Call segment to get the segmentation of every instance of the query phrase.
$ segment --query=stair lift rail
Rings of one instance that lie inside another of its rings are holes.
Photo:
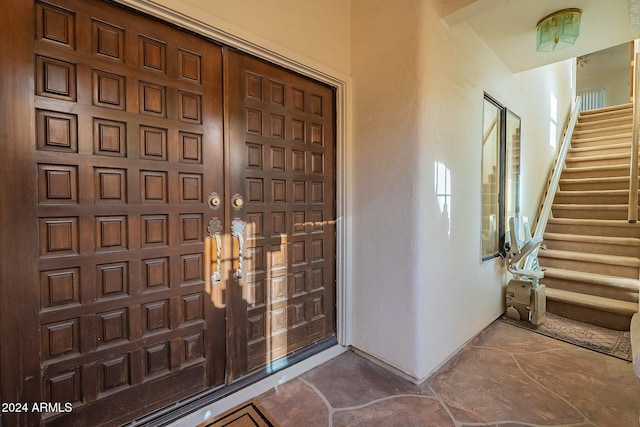
[[[562,143],[552,170],[551,179],[550,177],[545,195],[536,224],[534,236],[542,238],[549,218],[551,215],[551,209],[559,184],[560,177],[564,166],[567,153],[570,147],[574,129],[577,122],[580,110],[581,101],[581,97],[577,96],[574,104],[572,108],[571,115],[563,137]]]

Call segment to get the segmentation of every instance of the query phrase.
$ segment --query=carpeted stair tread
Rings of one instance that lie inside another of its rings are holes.
[[[618,176],[629,176],[629,164],[628,159],[625,163],[613,164],[593,166],[568,166],[564,168],[563,173],[568,172],[582,172],[611,171],[622,171],[621,175],[615,175]],[[627,155],[627,159],[630,157]]]
[[[574,145],[567,153],[567,158],[580,157],[597,156],[605,154],[624,154],[629,156],[631,152],[631,141],[616,141],[609,144],[589,145]]]
[[[619,314],[627,316],[631,316],[638,311],[638,303],[627,301],[623,301],[597,296],[582,294],[574,292],[550,288],[546,288],[545,292],[547,300],[551,300],[602,311]]]
[[[568,156],[579,155],[585,153],[597,152],[601,151],[605,151],[620,150],[618,151],[630,150],[632,141],[631,140],[627,141],[619,142],[615,143],[590,146],[572,146],[568,151]],[[627,152],[630,153],[630,151]]]
[[[554,203],[552,206],[552,210],[557,209],[571,210],[582,211],[611,211],[628,210],[628,204],[574,204]]]
[[[623,178],[629,181],[629,172],[630,170],[629,165],[619,164],[621,165],[585,165],[570,167],[565,167],[561,175],[561,179],[576,179],[599,178]]]
[[[578,130],[574,130],[573,135],[584,137],[590,135],[599,134],[603,132],[608,132],[612,134],[615,133],[628,133],[632,126],[631,122],[629,124],[610,126],[603,128],[590,129]]]
[[[629,195],[629,189],[599,189],[597,190],[560,190],[556,192],[556,196],[576,196],[593,197],[597,197],[609,195]]]
[[[614,153],[610,154],[603,154],[583,156],[573,155],[567,156],[566,161],[568,163],[577,163],[596,160],[601,161],[610,161],[615,162],[612,164],[620,164],[625,161],[628,162],[630,155],[629,153]]]
[[[587,128],[591,128],[597,125],[600,129],[614,127],[622,125],[628,125],[632,124],[632,116],[620,115],[614,115],[612,116],[602,116],[597,118],[593,117],[589,120],[578,121],[575,127],[576,130],[581,130]]]
[[[609,176],[607,177],[591,177],[573,178],[565,177],[560,179],[559,184],[559,189],[562,191],[598,190],[623,190],[628,191],[630,181],[628,176]]]
[[[580,204],[572,203],[555,203],[551,206],[554,217],[582,218],[587,219],[620,220],[628,220],[628,201],[623,203],[610,203],[596,204],[584,203]],[[640,208],[637,210],[640,212]]]
[[[539,251],[539,257],[543,257],[569,260],[582,261],[593,263],[606,264],[633,267],[640,267],[640,259],[636,257],[632,257],[612,255],[596,254],[592,253],[568,251],[549,249]]]
[[[553,203],[552,209],[558,208],[570,210],[604,210],[615,211],[623,209],[624,210],[628,210],[628,204],[573,204]]]
[[[629,226],[628,220],[610,220],[594,219],[572,218],[549,218],[548,224],[549,223],[568,225],[590,225],[600,227],[614,227]]]
[[[636,237],[640,238],[640,223],[630,224],[627,218],[613,219],[556,217],[548,219],[547,228],[550,232],[580,234],[591,236],[599,236]]]
[[[629,195],[629,191],[624,189],[604,189],[582,190],[579,189],[575,190],[561,190],[557,191],[554,201],[557,204],[603,205],[620,204],[626,204],[628,207]]]
[[[586,243],[594,243],[618,245],[631,246],[636,246],[640,247],[640,238],[626,237],[597,236],[580,234],[569,234],[545,232],[544,235],[544,240],[558,240],[579,242]]]
[[[581,147],[587,146],[593,144],[593,146],[606,146],[613,143],[617,140],[623,140],[625,141],[632,140],[632,132],[622,132],[615,135],[592,136],[588,136],[582,137],[576,136],[572,137],[571,144],[572,148],[580,146]],[[600,143],[602,144],[595,144]]]
[[[579,118],[583,119],[578,121],[581,124],[595,122],[599,123],[612,121],[610,120],[624,119],[629,120],[634,116],[631,114],[634,110],[628,111],[626,115],[623,110],[613,110],[599,115],[593,114],[580,114]]]
[[[618,104],[620,105],[609,106],[591,110],[583,111],[579,113],[580,118],[600,117],[605,115],[623,111],[628,111],[630,115],[633,110],[633,103]]]
[[[640,280],[636,279],[604,275],[579,271],[568,270],[556,268],[548,267],[547,268],[543,268],[545,277],[576,281],[596,285],[612,287],[622,290],[636,292],[640,292]],[[544,284],[544,279],[541,280]]]
[[[560,185],[565,184],[574,184],[578,183],[585,184],[614,183],[621,182],[628,184],[630,178],[622,176],[615,176],[611,177],[603,177],[581,178],[560,178]]]
[[[633,108],[627,109],[626,108],[615,111],[610,111],[592,114],[586,114],[585,115],[583,111],[578,118],[578,123],[584,124],[587,123],[595,123],[610,119],[621,118],[633,120]]]

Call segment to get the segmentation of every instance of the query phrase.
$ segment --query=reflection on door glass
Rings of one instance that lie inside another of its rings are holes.
[[[443,219],[446,219],[447,225],[447,231],[450,235],[450,223],[451,201],[451,184],[450,171],[444,163],[436,162],[435,167],[434,188],[438,205]]]
[[[520,118],[511,112],[507,110],[506,129],[506,150],[505,173],[505,222],[511,217],[519,218],[520,214],[519,210],[520,204],[520,144]]]
[[[498,253],[499,249],[498,229],[497,225],[499,212],[499,167],[501,117],[501,112],[499,108],[489,100],[485,99],[484,105],[483,124],[482,173],[482,256],[484,257],[493,255]]]
[[[485,94],[483,114],[482,169],[482,260],[493,258],[503,252],[506,230],[506,225],[509,217],[518,217],[520,202],[520,158],[521,122],[519,117]]]

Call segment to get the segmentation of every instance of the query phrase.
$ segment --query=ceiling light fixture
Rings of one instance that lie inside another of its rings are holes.
[[[550,52],[568,47],[574,44],[579,35],[581,16],[581,9],[571,8],[555,12],[545,17],[539,21],[536,27],[537,33],[537,42],[536,47],[538,52]]]

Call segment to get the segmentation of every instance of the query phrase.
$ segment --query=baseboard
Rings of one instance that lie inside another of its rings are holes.
[[[416,377],[394,366],[387,362],[356,347],[351,346],[349,349],[355,353],[363,357],[386,370],[391,372],[400,377],[417,385],[421,384],[433,375],[455,357],[481,333],[501,316],[501,314],[460,346],[426,376],[421,378]]]

